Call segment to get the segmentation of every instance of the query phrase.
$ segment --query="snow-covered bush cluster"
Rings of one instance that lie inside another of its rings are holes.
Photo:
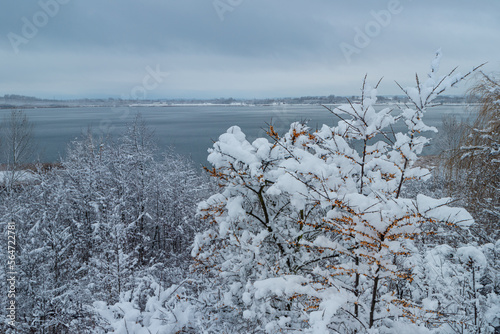
[[[430,171],[415,164],[427,140],[423,133],[437,130],[425,124],[425,116],[434,98],[466,77],[453,73],[438,77],[439,52],[425,81],[417,80],[416,87],[402,89],[412,103],[376,110],[377,90],[364,79],[361,100],[330,109],[333,123],[312,131],[305,123],[292,123],[286,133],[280,134],[270,125],[267,137],[249,142],[240,127],[234,126],[221,135],[210,150],[208,172],[219,188],[198,176],[186,160],[168,155],[162,162],[155,158],[146,130],[137,122],[119,143],[100,142],[89,136],[73,143],[61,168],[40,175],[37,183],[4,190],[2,194],[2,222],[14,221],[20,226],[19,265],[19,328],[26,333],[110,333],[122,334],[173,333],[465,333],[497,333],[500,329],[500,241],[478,244],[473,234],[474,218],[464,209],[455,207],[451,198],[434,198],[428,193],[413,194],[404,187],[428,180]],[[396,122],[406,125],[405,132],[395,133],[391,130]]]
[[[139,312],[145,310],[150,296],[157,289],[181,282],[188,273],[191,243],[200,223],[195,218],[196,204],[204,193],[207,184],[187,159],[169,153],[163,158],[158,157],[148,131],[139,118],[119,140],[99,140],[89,133],[69,146],[67,157],[59,167],[47,172],[40,172],[35,180],[12,187],[1,188],[0,215],[2,223],[15,222],[17,229],[16,267],[17,271],[17,333],[86,333],[110,329],[94,309],[93,302],[98,301],[112,305],[118,302],[134,302]],[[0,273],[2,290],[6,291],[7,253],[3,251],[0,256],[2,267]],[[2,318],[0,332],[7,333],[6,321]],[[1,305],[4,310],[7,294],[2,294]],[[151,278],[154,282],[145,286],[145,278]],[[2,233],[2,244],[6,244],[7,237]]]

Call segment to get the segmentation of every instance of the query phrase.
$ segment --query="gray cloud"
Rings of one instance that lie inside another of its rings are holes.
[[[500,2],[493,0],[467,1],[463,0],[427,1],[399,0],[398,11],[377,29],[375,13],[387,12],[390,1],[274,0],[232,0],[231,11],[224,12],[222,21],[214,6],[214,0],[193,0],[171,1],[149,0],[134,1],[128,0],[67,0],[39,31],[24,44],[18,44],[19,53],[15,53],[8,37],[11,32],[23,37],[23,19],[33,22],[42,10],[41,5],[63,0],[46,0],[26,2],[7,0],[0,5],[0,94],[11,93],[49,97],[120,96],[142,81],[147,66],[158,67],[171,74],[158,88],[150,92],[150,97],[215,97],[219,96],[250,97],[334,94],[356,94],[359,90],[359,83],[366,72],[375,80],[384,75],[387,81],[381,93],[396,94],[392,80],[410,83],[415,71],[424,74],[435,50],[441,47],[445,56],[442,70],[448,70],[458,64],[463,71],[484,61],[490,62],[484,70],[497,70],[500,65],[500,19]],[[360,30],[365,34],[370,33],[367,45],[356,44],[355,38]],[[347,57],[340,47],[342,42],[357,50]]]

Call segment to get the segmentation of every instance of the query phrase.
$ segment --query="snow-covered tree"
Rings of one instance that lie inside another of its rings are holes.
[[[24,164],[31,163],[34,156],[33,125],[29,120],[25,113],[21,110],[13,110],[9,115],[4,117],[3,122],[0,127],[0,145],[1,151],[0,160],[6,168],[7,173],[2,181],[3,186],[11,187],[23,179],[26,172],[22,170]]]
[[[434,98],[466,77],[453,72],[442,77],[437,74],[440,56],[438,52],[427,79],[422,83],[417,75],[416,87],[401,88],[412,103],[407,106],[375,110],[377,86],[371,87],[364,79],[360,103],[354,102],[329,110],[340,119],[336,126],[325,125],[314,132],[305,124],[293,123],[287,133],[279,135],[271,125],[268,133],[271,140],[260,137],[250,144],[239,127],[231,127],[214,145],[208,158],[213,167],[209,172],[219,183],[221,190],[199,205],[200,216],[212,226],[197,236],[193,251],[197,263],[196,268],[206,281],[206,287],[199,300],[205,311],[207,331],[232,333],[261,332],[362,333],[378,329],[385,333],[417,330],[411,326],[430,327],[435,311],[426,307],[421,299],[412,298],[410,285],[415,278],[408,258],[419,252],[414,242],[424,235],[434,233],[433,226],[449,225],[467,228],[472,222],[472,217],[463,209],[449,207],[451,199],[435,199],[421,195],[413,199],[402,198],[402,190],[407,180],[426,180],[430,171],[413,166],[428,140],[421,132],[437,130],[424,124],[423,119]],[[407,126],[406,132],[396,133],[390,131],[397,121]]]

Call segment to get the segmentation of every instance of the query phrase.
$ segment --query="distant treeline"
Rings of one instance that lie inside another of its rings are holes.
[[[259,99],[240,99],[230,98],[198,99],[144,99],[138,100],[107,98],[101,99],[88,99],[90,98],[62,100],[54,99],[43,99],[27,96],[11,94],[5,94],[0,100],[0,109],[27,108],[34,107],[57,108],[65,108],[85,106],[106,106],[110,107],[123,106],[131,104],[153,104],[157,103],[162,104],[225,104],[229,105],[233,104],[256,105],[283,104],[342,104],[348,101],[355,102],[359,102],[361,96],[338,96],[334,95],[324,96],[309,96]],[[440,96],[436,98],[435,103],[440,104],[451,104],[474,103],[478,99],[472,98],[466,98],[463,96],[451,96]],[[408,97],[400,95],[392,96],[379,96],[377,102],[382,103],[408,103]]]

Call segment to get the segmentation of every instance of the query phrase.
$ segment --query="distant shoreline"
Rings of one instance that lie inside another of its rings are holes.
[[[89,104],[75,105],[0,105],[0,110],[35,109],[67,109],[90,108],[136,108],[140,107],[155,108],[164,107],[162,108],[171,107],[263,107],[274,106],[278,107],[289,106],[319,106],[323,105],[332,106],[338,106],[346,103],[298,103],[290,104],[286,103],[268,104],[256,104],[236,103],[232,104],[212,103],[131,103],[133,104],[111,105],[104,104],[102,105]],[[440,103],[435,106],[473,106],[479,104],[473,103]],[[376,106],[393,105],[395,104],[387,102],[388,103],[377,103]],[[404,106],[406,103],[396,103],[396,105]]]
[[[358,95],[342,96],[331,95],[323,96],[284,97],[262,98],[205,98],[201,99],[195,98],[166,98],[146,99],[96,98],[60,99],[43,99],[28,96],[9,94],[0,97],[0,109],[26,109],[59,108],[92,108],[107,107],[107,108],[140,107],[227,107],[292,106],[340,105],[344,104],[360,102],[362,97]],[[463,105],[473,105],[478,100],[460,95],[444,95],[436,97],[434,101],[437,105],[448,105],[452,106]],[[394,104],[403,105],[409,102],[408,97],[404,95],[381,95],[377,97],[378,105]]]

